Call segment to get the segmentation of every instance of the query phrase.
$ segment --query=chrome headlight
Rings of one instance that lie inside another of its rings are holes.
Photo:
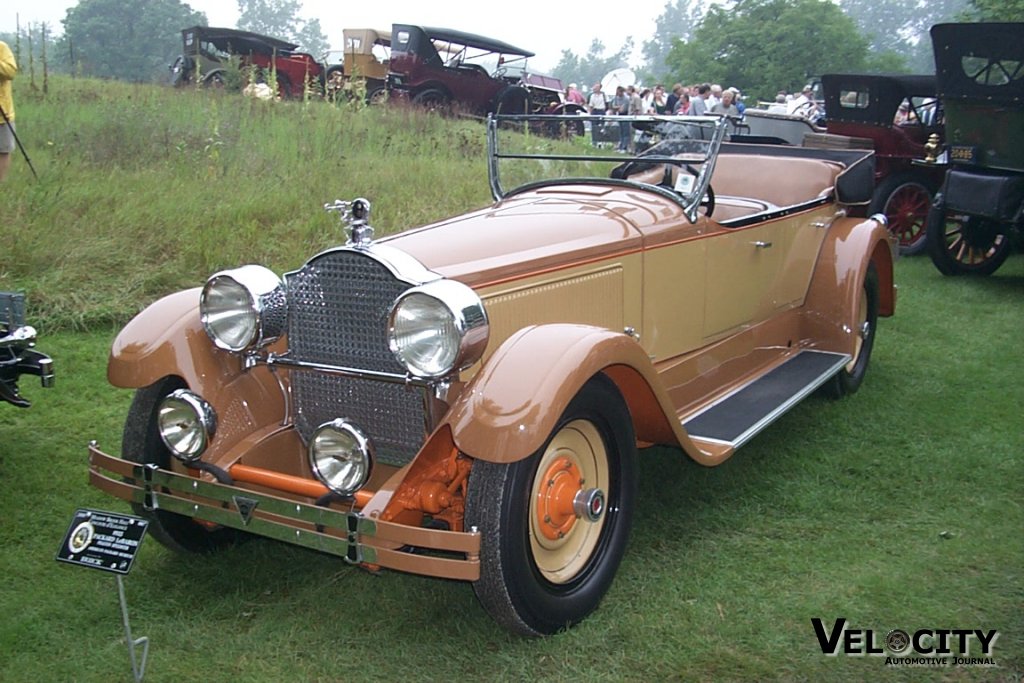
[[[390,349],[397,359],[413,376],[431,379],[438,378],[466,368],[480,358],[487,344],[489,329],[486,313],[481,300],[471,288],[453,280],[437,280],[408,290],[397,298],[389,316],[388,335]]]
[[[158,408],[157,419],[158,431],[163,442],[174,456],[186,462],[195,461],[206,449],[216,430],[216,415],[211,405],[196,394],[185,389],[178,389],[165,397]]]
[[[363,486],[369,477],[374,455],[372,443],[358,427],[343,419],[336,419],[320,426],[313,433],[309,441],[308,452],[312,471],[317,478],[332,491],[344,495],[349,495]]]
[[[217,347],[233,352],[240,352],[271,343],[282,334],[286,321],[286,300],[283,282],[273,271],[258,265],[248,265],[242,267],[217,273],[208,280],[202,291],[200,302],[200,316],[204,328]]]

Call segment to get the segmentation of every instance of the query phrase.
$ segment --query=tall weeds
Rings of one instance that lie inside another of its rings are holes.
[[[31,314],[37,326],[77,329],[122,322],[161,294],[199,284],[216,269],[257,261],[279,271],[295,267],[316,251],[345,240],[337,219],[322,212],[322,203],[338,198],[368,197],[374,205],[373,223],[381,235],[487,204],[483,128],[476,122],[447,120],[399,108],[359,107],[320,101],[264,102],[217,90],[179,89],[53,76],[48,94],[17,88],[19,133],[41,177],[37,183],[18,160],[1,189],[3,213],[0,223],[0,289],[28,290]]]

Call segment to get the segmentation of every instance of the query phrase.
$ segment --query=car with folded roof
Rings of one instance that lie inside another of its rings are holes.
[[[116,335],[108,361],[108,381],[132,393],[119,456],[93,442],[89,448],[90,481],[150,520],[150,534],[170,548],[194,553],[223,547],[248,534],[308,547],[374,572],[387,569],[466,582],[496,623],[523,635],[550,635],[587,617],[613,584],[641,498],[642,449],[657,443],[702,466],[719,466],[809,395],[850,396],[864,385],[881,318],[895,314],[894,247],[884,216],[852,217],[847,209],[870,202],[874,175],[872,152],[726,143],[728,122],[718,117],[613,117],[616,122],[656,131],[657,141],[640,155],[623,155],[523,133],[535,124],[571,123],[577,116],[511,115],[487,119],[487,165],[492,204],[421,226],[391,226],[391,235],[375,233],[368,199],[336,200],[324,208],[343,217],[347,238],[281,275],[257,263],[221,270],[195,288],[169,294],[144,310]]]

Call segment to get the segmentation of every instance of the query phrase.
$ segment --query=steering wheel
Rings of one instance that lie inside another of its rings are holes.
[[[704,208],[705,216],[709,217],[713,214],[715,207],[715,194],[709,182],[705,194],[698,205]],[[684,163],[681,167],[696,178],[699,178],[700,171],[688,163]],[[667,176],[669,173],[668,168],[666,168]]]
[[[495,70],[493,74],[493,78],[501,78],[505,76],[507,72],[507,66],[498,66]]]

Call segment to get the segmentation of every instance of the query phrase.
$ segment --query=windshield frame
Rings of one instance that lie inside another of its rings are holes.
[[[488,174],[492,196],[496,202],[532,189],[557,185],[582,184],[618,185],[655,192],[678,203],[691,223],[696,222],[700,205],[708,189],[718,154],[727,133],[729,122],[725,116],[677,116],[541,115],[502,115],[490,114],[487,121]],[[697,126],[701,132],[700,142],[706,145],[704,153],[681,155],[652,154],[655,148],[639,154],[598,154],[590,155],[547,153],[505,153],[499,147],[499,132],[504,124],[541,125],[555,123],[574,124],[589,121],[593,125],[600,123],[638,123],[653,126],[659,124]],[[572,177],[533,181],[507,190],[502,186],[499,164],[504,159],[531,159],[555,161],[612,162],[622,165],[634,162],[645,164],[671,164],[683,169],[692,164],[701,164],[693,186],[686,192],[675,191],[659,185],[601,175]]]

